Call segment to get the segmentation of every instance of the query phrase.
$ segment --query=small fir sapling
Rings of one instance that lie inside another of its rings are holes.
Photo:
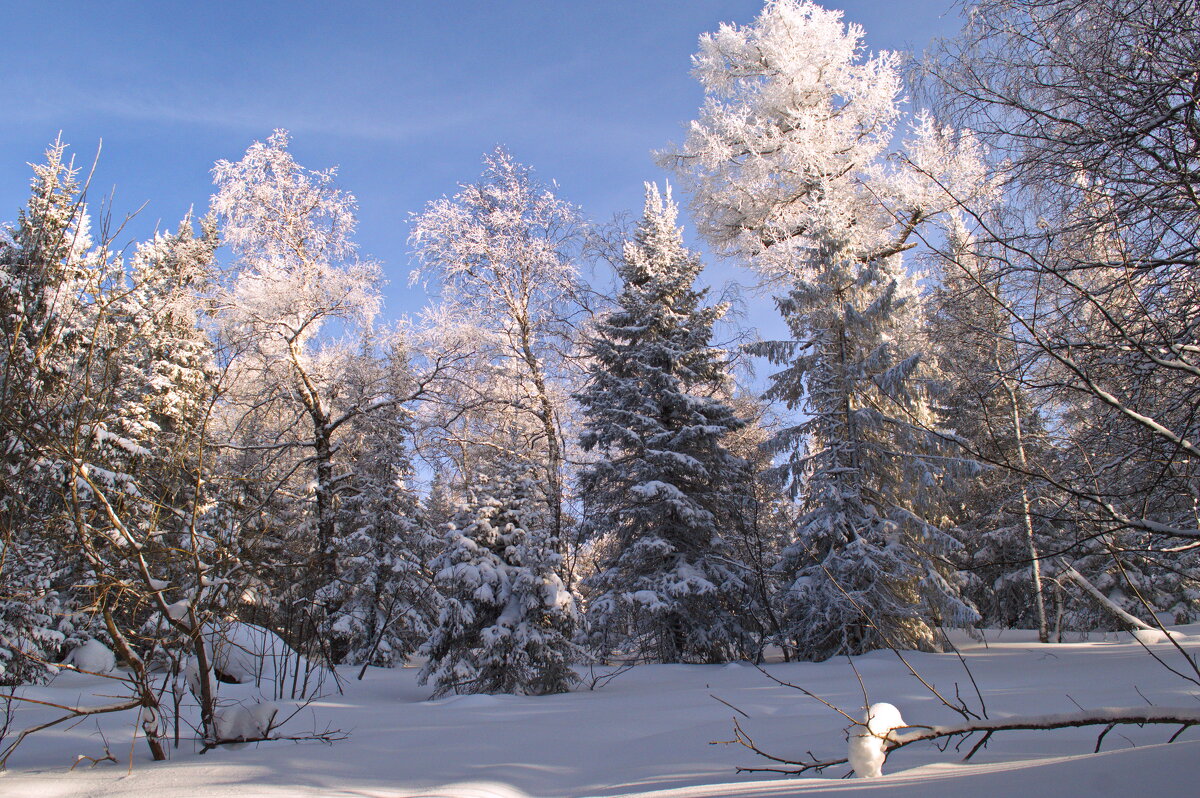
[[[422,684],[433,683],[436,697],[448,693],[510,693],[534,695],[567,691],[578,679],[570,664],[581,656],[572,639],[577,621],[575,602],[558,575],[561,556],[553,550],[552,521],[533,470],[527,466],[497,464],[489,473],[475,474],[466,498],[445,530],[445,551],[431,563],[443,601],[438,623],[422,650],[429,658],[418,678]]]

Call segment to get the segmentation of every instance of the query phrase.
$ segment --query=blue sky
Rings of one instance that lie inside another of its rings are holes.
[[[698,36],[725,21],[748,23],[762,6],[753,0],[548,0],[255,2],[204,1],[182,2],[53,2],[5,4],[6,41],[0,55],[8,111],[0,135],[0,219],[11,220],[27,195],[28,167],[60,130],[81,161],[89,162],[104,139],[91,200],[113,191],[119,216],[147,203],[124,238],[146,237],[158,222],[171,228],[192,204],[203,211],[211,191],[210,168],[217,158],[238,159],[248,145],[280,126],[292,132],[292,152],[308,168],[339,166],[339,183],[359,197],[359,249],[384,263],[388,316],[414,312],[427,301],[420,289],[408,287],[408,214],[479,175],[481,154],[501,142],[591,218],[604,221],[622,209],[640,209],[643,180],[664,180],[650,153],[679,137],[701,102],[701,92],[688,72]],[[951,35],[958,25],[950,0],[843,0],[846,19],[864,25],[869,49],[921,50],[934,35]],[[714,264],[707,279],[716,284],[748,276],[730,264]],[[752,322],[771,317],[768,303],[753,302]]]

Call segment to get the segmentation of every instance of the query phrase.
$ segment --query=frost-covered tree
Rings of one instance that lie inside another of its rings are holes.
[[[805,413],[805,420],[776,439],[803,506],[798,531],[780,566],[787,575],[788,636],[806,657],[820,658],[885,646],[933,647],[935,626],[970,624],[978,616],[961,598],[948,557],[957,543],[937,525],[941,486],[948,476],[925,386],[933,364],[923,354],[921,295],[901,260],[917,227],[954,204],[944,186],[972,182],[979,171],[968,141],[960,144],[923,117],[916,122],[905,156],[942,180],[929,180],[918,170],[885,164],[884,157],[899,121],[897,55],[863,55],[861,27],[843,25],[840,14],[801,0],[772,0],[750,27],[725,26],[702,38],[694,69],[708,97],[683,146],[666,156],[692,194],[701,230],[719,251],[742,258],[787,291],[775,301],[794,339],[760,344],[752,351],[783,367],[766,395]]]
[[[431,563],[443,601],[438,623],[423,651],[429,658],[419,677],[422,684],[432,682],[436,696],[448,693],[512,693],[537,695],[567,691],[578,679],[570,664],[580,656],[572,640],[577,622],[576,604],[558,574],[561,557],[554,549],[553,522],[539,489],[540,469],[501,460],[484,472],[477,472],[466,489],[468,495],[445,530],[444,551]]]
[[[433,202],[414,219],[411,240],[422,265],[413,279],[431,279],[441,284],[444,310],[459,324],[475,325],[487,337],[478,339],[492,374],[487,378],[489,393],[474,397],[517,412],[525,418],[515,423],[530,430],[526,450],[537,453],[545,499],[551,514],[551,534],[558,549],[564,544],[564,452],[562,430],[566,397],[559,384],[566,367],[570,336],[569,323],[578,273],[570,254],[578,239],[578,211],[533,177],[531,168],[517,163],[503,147],[484,157],[485,171],[478,182],[462,186],[458,195]],[[504,438],[515,424],[506,420],[498,436]]]
[[[342,426],[358,416],[398,402],[399,397],[358,397],[349,403],[342,400],[341,373],[354,353],[353,333],[369,328],[380,306],[378,266],[357,257],[351,236],[355,224],[353,196],[333,187],[334,170],[314,172],[298,165],[287,149],[288,134],[278,130],[265,142],[255,142],[239,162],[219,161],[213,171],[217,190],[210,204],[220,223],[220,234],[237,256],[236,274],[223,299],[222,334],[232,360],[231,407],[246,411],[229,423],[234,435],[258,428],[257,439],[238,445],[270,455],[287,450],[302,461],[269,469],[286,481],[297,471],[310,474],[311,504],[289,523],[307,540],[291,540],[292,555],[305,558],[304,577],[296,588],[308,596],[339,581],[336,551],[338,491],[337,437]],[[338,328],[344,340],[332,339],[330,328]],[[345,651],[327,651],[336,662]]]
[[[1006,343],[1016,349],[1022,368],[1008,372],[1046,413],[1061,456],[1033,471],[1058,492],[1070,532],[1056,546],[1071,556],[1084,552],[1078,568],[1114,601],[1148,617],[1149,607],[1194,618],[1197,584],[1192,578],[1200,528],[1200,441],[1196,311],[1200,287],[1196,241],[1200,226],[1196,197],[1197,111],[1195,81],[1200,34],[1196,2],[1111,0],[980,0],[960,35],[937,46],[924,64],[928,87],[942,114],[975,131],[992,150],[1005,201],[1003,214],[970,201],[963,203],[979,239],[971,255],[1004,278],[1005,292],[980,292],[1014,329]]]
[[[733,559],[744,569],[746,581],[755,599],[754,625],[760,648],[771,642],[784,639],[780,592],[787,587],[775,567],[783,550],[791,541],[796,525],[796,508],[775,465],[771,444],[783,423],[779,413],[765,399],[739,392],[729,400],[734,413],[747,422],[744,427],[724,437],[723,441],[731,453],[746,461],[751,479],[747,488],[737,492],[744,495],[740,513],[742,524],[727,532]],[[788,658],[791,654],[784,646],[783,655]]]
[[[33,487],[40,478],[55,483],[48,469],[37,468],[50,442],[57,438],[70,413],[67,396],[76,359],[93,320],[84,301],[92,273],[84,257],[91,244],[88,218],[82,202],[77,168],[66,157],[66,146],[59,140],[47,150],[45,163],[34,166],[31,195],[15,226],[5,230],[0,245],[0,445],[0,478],[7,489],[0,491],[0,513],[12,529],[24,525],[20,513],[31,509],[26,503],[45,498],[45,491]]]
[[[660,662],[722,662],[751,652],[760,598],[751,588],[747,566],[734,560],[731,539],[745,526],[752,479],[746,462],[729,453],[723,438],[744,425],[721,395],[727,380],[725,357],[711,346],[712,326],[726,308],[705,303],[706,290],[694,286],[703,264],[684,245],[669,192],[664,200],[656,186],[648,186],[643,218],[618,267],[621,286],[615,309],[597,320],[586,346],[591,362],[589,381],[577,398],[585,416],[581,447],[598,455],[580,474],[579,487],[584,516],[583,533],[602,552],[597,572],[587,580],[589,637],[597,647]]]
[[[129,391],[128,402],[138,402],[141,408],[122,415],[146,412],[157,445],[184,456],[197,457],[198,431],[204,426],[220,379],[213,344],[204,327],[212,310],[211,295],[215,287],[217,235],[212,217],[199,220],[199,236],[189,215],[174,234],[161,234],[137,248],[129,270],[130,287],[116,310],[136,329],[139,348],[123,355],[142,371],[137,388]]]

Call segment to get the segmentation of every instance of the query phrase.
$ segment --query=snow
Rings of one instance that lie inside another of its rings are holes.
[[[79,670],[91,673],[104,674],[110,673],[116,666],[115,654],[100,640],[91,639],[78,646],[70,652],[64,660],[62,664],[72,666]]]
[[[182,599],[167,605],[166,611],[168,616],[173,620],[180,620],[186,616],[191,605],[190,599]]]
[[[279,707],[271,702],[258,702],[247,704],[241,702],[219,709],[216,714],[217,736],[222,740],[245,740],[263,737],[269,732],[279,713]]]
[[[899,710],[892,704],[884,702],[878,702],[871,705],[863,716],[863,725],[857,727],[851,732],[848,744],[848,755],[849,763],[857,776],[861,778],[882,777],[882,767],[886,759],[886,746],[891,732],[906,725]]]
[[[1131,631],[1132,636],[1140,642],[1146,645],[1165,643],[1172,639],[1177,641],[1182,639],[1182,635],[1171,630],[1147,629],[1136,629]]]
[[[10,772],[0,777],[0,795],[27,798],[181,798],[200,794],[217,798],[351,796],[394,798],[405,796],[638,796],[642,798],[705,798],[801,795],[1009,798],[1014,795],[1053,795],[1059,798],[1148,795],[1192,798],[1200,772],[1200,729],[1188,729],[1175,744],[1165,745],[1175,727],[1118,727],[1106,736],[1100,754],[1091,754],[1101,728],[1000,732],[966,764],[964,751],[918,742],[889,755],[882,778],[840,780],[850,767],[840,764],[813,778],[789,779],[766,773],[736,774],[736,766],[769,766],[740,745],[709,745],[731,737],[734,716],[762,749],[788,758],[845,756],[847,720],[798,692],[774,683],[750,666],[646,665],[626,670],[593,692],[588,675],[574,692],[547,696],[465,696],[429,701],[430,690],[416,685],[416,668],[370,669],[361,683],[347,669],[344,694],[328,693],[280,728],[287,735],[328,728],[347,730],[351,739],[329,746],[283,742],[220,747],[199,757],[188,742],[171,751],[172,762],[151,764],[143,741],[135,741],[133,771],[127,775],[134,716],[129,713],[46,730],[30,737],[10,760]],[[1038,644],[1034,632],[988,632],[984,643],[953,637],[982,690],[991,717],[1072,712],[1109,706],[1146,706],[1138,691],[1157,706],[1195,706],[1195,688],[1157,664],[1126,632],[1063,644]],[[819,663],[771,663],[769,673],[807,688],[860,718],[866,687],[869,703],[894,702],[909,723],[934,725],[960,722],[911,676],[893,652],[881,651],[853,658],[862,686],[845,658]],[[65,670],[51,685],[24,689],[24,695],[41,700],[111,702],[112,680]],[[970,682],[954,654],[906,653],[905,658],[945,695],[974,698]],[[97,721],[119,763],[68,770],[78,754],[103,754]],[[25,705],[16,709],[15,730],[54,716],[49,708]],[[1191,626],[1178,641],[1192,655],[1200,654],[1200,626]],[[1155,651],[1176,668],[1182,663],[1172,647]],[[296,704],[279,700],[279,719],[291,714]],[[248,686],[220,685],[241,698]],[[739,708],[745,718],[713,697]],[[248,693],[242,705],[254,710]]]

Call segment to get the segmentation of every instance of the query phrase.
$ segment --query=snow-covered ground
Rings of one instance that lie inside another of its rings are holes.
[[[721,666],[644,666],[631,669],[599,688],[546,697],[466,696],[427,701],[428,689],[415,685],[415,669],[371,670],[361,683],[348,670],[346,692],[318,699],[283,731],[293,733],[329,726],[349,732],[351,738],[333,745],[282,742],[222,748],[199,756],[188,743],[167,763],[151,763],[141,739],[132,746],[134,762],[129,770],[133,716],[107,716],[99,721],[119,763],[68,770],[79,754],[98,756],[104,752],[95,720],[29,737],[0,778],[0,795],[24,798],[79,796],[520,796],[653,795],[659,797],[855,794],[902,796],[1194,796],[1200,793],[1200,729],[1190,729],[1168,746],[1173,727],[1117,727],[1105,737],[1101,754],[1091,754],[1100,728],[1000,733],[966,765],[962,753],[917,743],[891,755],[881,779],[841,781],[844,765],[815,778],[782,778],[768,774],[735,774],[735,767],[768,765],[741,746],[709,744],[731,738],[733,711],[718,698],[746,712],[740,723],[763,749],[795,759],[810,751],[822,758],[846,756],[845,719],[800,692],[775,684],[747,663]],[[1038,645],[1028,632],[989,633],[986,644],[960,642],[992,717],[1132,705],[1197,706],[1200,689],[1159,665],[1128,634],[1063,645]],[[958,717],[940,705],[891,652],[877,652],[854,660],[872,701],[890,701],[912,725],[954,722]],[[856,713],[864,702],[860,686],[846,659],[823,663],[773,664],[767,670]],[[975,700],[970,680],[954,655],[909,654],[908,659],[938,690]],[[90,695],[111,693],[111,684],[99,678],[64,672],[50,687],[27,690],[25,695],[59,701],[103,701]],[[18,710],[14,730],[50,715],[27,704]],[[1200,626],[1181,627],[1185,649],[1200,654]],[[1169,664],[1183,664],[1169,643],[1152,646]]]

